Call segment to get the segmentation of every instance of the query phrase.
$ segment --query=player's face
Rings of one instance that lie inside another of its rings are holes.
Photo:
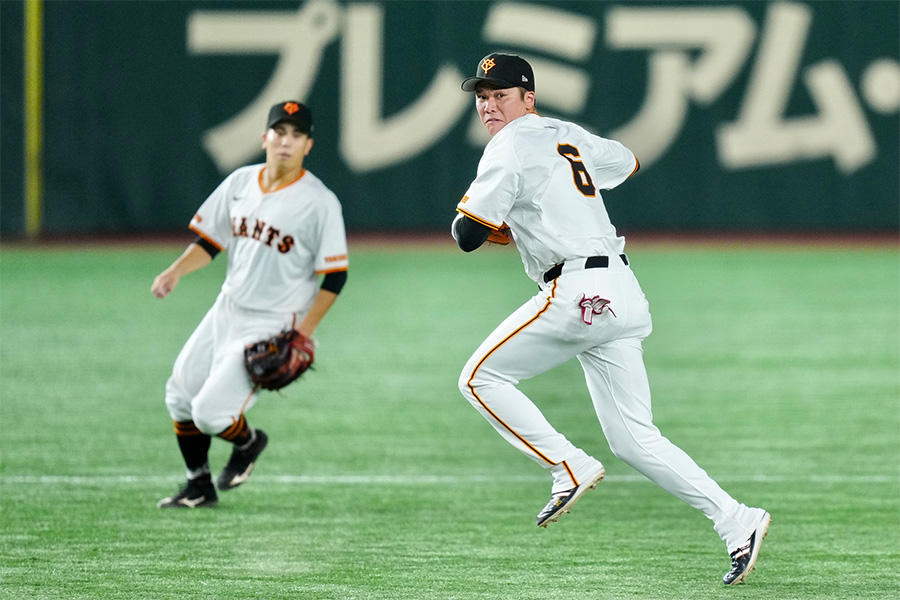
[[[534,111],[534,92],[526,91],[520,88],[495,89],[487,86],[479,86],[475,91],[476,107],[483,124],[492,137],[510,122],[517,118]]]
[[[267,157],[267,163],[271,161],[275,164],[279,164],[289,169],[302,167],[303,160],[307,156],[313,145],[313,140],[291,123],[280,121],[267,130],[263,137],[263,147],[266,151]]]

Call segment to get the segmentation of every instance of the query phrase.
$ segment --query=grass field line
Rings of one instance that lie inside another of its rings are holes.
[[[436,485],[545,482],[548,476],[503,476],[474,474],[470,475],[444,475],[422,474],[390,475],[365,474],[351,475],[270,475],[260,474],[253,477],[256,482],[293,485],[299,484],[318,485]],[[156,484],[168,483],[178,477],[171,475],[0,475],[0,484],[87,485]],[[851,475],[829,474],[825,475],[740,475],[713,477],[719,483],[756,483],[769,484],[792,483],[831,484],[900,484],[900,475]],[[644,477],[637,474],[608,475],[605,481],[619,483],[633,483],[650,482]]]

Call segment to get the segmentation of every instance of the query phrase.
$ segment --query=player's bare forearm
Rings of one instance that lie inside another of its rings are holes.
[[[181,277],[208,265],[212,260],[210,254],[197,244],[191,243],[182,255],[178,258],[164,271],[155,278],[151,288],[151,293],[158,298],[165,298],[174,289]]]
[[[334,303],[339,295],[328,290],[320,289],[310,309],[302,321],[296,328],[299,332],[308,337],[312,335],[322,319]]]

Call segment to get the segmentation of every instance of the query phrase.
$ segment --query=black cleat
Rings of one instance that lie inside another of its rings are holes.
[[[726,585],[735,585],[745,582],[747,575],[754,569],[758,556],[760,547],[763,540],[766,537],[771,519],[770,515],[765,511],[758,527],[747,541],[735,551],[730,554],[732,561],[732,567],[730,571],[723,576],[723,583]]]
[[[217,503],[217,495],[216,490],[212,483],[211,477],[208,473],[194,479],[188,479],[186,483],[176,495],[164,498],[158,502],[157,508],[185,508],[214,507]]]
[[[217,485],[220,491],[230,490],[247,481],[254,467],[256,460],[265,448],[268,442],[268,437],[262,430],[256,429],[254,440],[248,448],[242,450],[235,446],[228,462],[217,480]]]
[[[550,500],[544,508],[537,516],[537,526],[542,527],[546,527],[549,523],[557,521],[562,515],[568,513],[571,508],[585,492],[596,487],[603,479],[605,475],[605,469],[601,466],[597,472],[585,479],[583,483],[567,491],[552,495]]]

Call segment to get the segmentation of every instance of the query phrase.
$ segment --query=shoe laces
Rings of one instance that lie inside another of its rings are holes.
[[[574,490],[574,488],[572,489],[555,493],[551,495],[550,503],[555,505],[564,500],[570,496]]]
[[[730,555],[733,561],[737,561],[740,558],[749,553],[751,542],[752,541],[748,540],[745,545],[739,547]]]

